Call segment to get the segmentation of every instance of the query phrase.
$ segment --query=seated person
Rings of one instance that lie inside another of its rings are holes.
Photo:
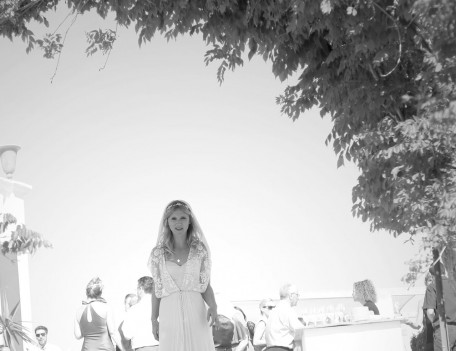
[[[233,306],[227,297],[220,293],[216,293],[217,305],[217,310],[219,322],[218,328],[214,325],[212,328],[214,341],[215,350],[232,351],[247,351],[249,344],[249,334],[246,320],[244,312],[238,307]]]
[[[269,316],[270,312],[275,306],[274,302],[270,299],[265,299],[260,302],[259,306],[261,315],[260,318],[255,326],[253,340],[254,351],[259,351],[263,350],[266,346],[265,333],[267,321]]]
[[[375,288],[371,280],[366,279],[366,280],[355,282],[353,285],[353,297],[354,301],[360,302],[364,306],[368,308],[369,310],[374,312],[374,315],[379,315],[379,310],[375,304],[377,301],[377,296]]]

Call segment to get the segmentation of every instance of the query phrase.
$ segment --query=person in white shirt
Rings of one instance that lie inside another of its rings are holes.
[[[127,311],[134,305],[138,302],[138,296],[135,294],[130,293],[125,296],[124,303],[125,312]]]
[[[125,296],[124,303],[125,312],[126,312],[134,305],[138,302],[138,296],[135,294],[130,293]],[[122,328],[124,323],[123,321],[119,324],[118,331],[121,338],[122,345],[125,351],[131,351],[133,350],[131,346],[131,340],[126,340],[123,334]],[[116,345],[116,351],[121,351],[121,350],[118,345],[117,347]]]
[[[58,346],[51,344],[47,342],[48,331],[47,327],[43,326],[39,326],[35,328],[35,335],[39,345],[39,350],[50,351],[61,351],[61,350]]]
[[[137,291],[137,295],[139,300],[137,304],[133,305],[127,312],[122,327],[123,335],[127,340],[131,340],[131,346],[134,350],[147,351],[158,351],[158,342],[154,337],[152,331],[152,323],[151,319],[152,311],[152,294],[154,286],[152,277],[144,276],[138,280]]]
[[[299,293],[296,286],[289,284],[285,284],[280,290],[280,300],[279,302],[269,315],[266,325],[265,336],[267,346],[278,346],[293,350],[296,333],[299,330],[304,328],[304,326],[299,319],[293,307],[297,305],[299,298]]]

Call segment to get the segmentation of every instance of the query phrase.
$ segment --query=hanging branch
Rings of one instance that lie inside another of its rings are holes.
[[[103,66],[98,70],[100,71],[104,69],[105,69],[106,66],[112,50],[114,41],[117,39],[117,36],[118,22],[116,22],[116,27],[114,33],[114,39],[112,41],[110,48],[108,52],[107,57]]]
[[[380,6],[373,1],[372,0],[372,4],[375,6],[389,18],[393,21],[395,27],[398,35],[399,47],[399,53],[398,58],[396,64],[389,72],[385,74],[379,73],[379,75],[383,78],[388,76],[394,72],[394,70],[396,70],[399,65],[401,61],[402,49],[402,39],[397,21],[386,11]]]
[[[79,14],[79,10],[74,17],[71,23],[67,29],[64,36],[62,44],[62,48],[65,43],[68,32],[75,22]],[[51,85],[53,82],[53,80],[55,76],[56,76],[60,61],[62,51],[60,49],[57,62],[53,76],[51,78]]]
[[[53,35],[56,33],[63,24],[64,23],[65,23],[69,16],[73,14],[74,12],[74,10],[70,11],[69,12],[62,22],[58,25],[58,26],[54,31],[52,34]]]
[[[18,12],[24,13],[27,10],[43,1],[44,0],[35,0],[37,1],[33,1],[23,6],[18,8]]]

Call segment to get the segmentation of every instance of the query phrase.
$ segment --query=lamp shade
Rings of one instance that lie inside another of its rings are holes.
[[[16,145],[7,145],[3,146],[0,146],[0,157],[2,168],[7,178],[11,179],[16,167],[16,161],[17,153],[20,149],[20,147]]]

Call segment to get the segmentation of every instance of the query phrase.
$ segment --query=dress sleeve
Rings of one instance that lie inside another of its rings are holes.
[[[162,274],[161,263],[164,253],[164,249],[156,247],[152,250],[149,260],[149,265],[154,283],[155,296],[160,299],[163,295],[163,287]]]
[[[205,244],[199,243],[197,247],[198,253],[198,255],[201,261],[200,269],[199,282],[199,290],[202,292],[206,291],[208,285],[210,281],[211,269],[211,262],[210,257],[207,250],[204,245]]]

